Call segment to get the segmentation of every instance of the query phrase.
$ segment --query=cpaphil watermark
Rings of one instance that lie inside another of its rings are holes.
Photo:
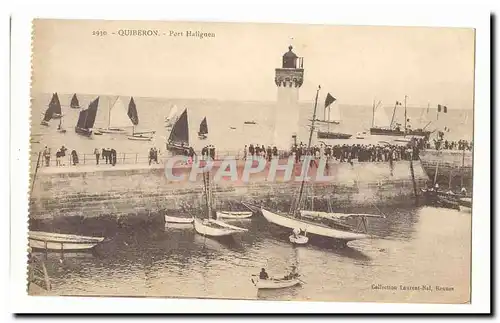
[[[226,156],[224,159],[215,161],[209,157],[194,160],[186,156],[175,156],[166,160],[165,167],[165,176],[170,181],[187,181],[196,182],[201,174],[208,172],[213,173],[213,181],[230,181],[248,183],[252,177],[264,177],[266,181],[273,182],[279,177],[280,181],[287,182],[292,181],[299,182],[304,181],[325,182],[332,181],[335,176],[327,175],[329,166],[327,158],[315,158],[312,156],[305,156],[302,160],[298,162],[292,157],[285,159],[274,159],[268,160],[264,158],[256,158],[243,160],[239,160],[232,156]]]

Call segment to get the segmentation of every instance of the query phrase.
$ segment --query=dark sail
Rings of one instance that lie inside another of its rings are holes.
[[[73,108],[80,108],[79,101],[76,95],[77,94],[74,94],[71,100],[70,107]]]
[[[173,127],[169,137],[169,142],[181,144],[182,143],[187,146],[189,145],[189,131],[188,124],[187,109],[185,109]]]
[[[87,114],[85,122],[85,127],[83,128],[89,129],[93,128],[96,117],[98,106],[99,101],[99,97],[96,98],[96,99],[89,104],[89,106],[87,110]]]
[[[206,117],[205,117],[200,124],[199,133],[199,135],[203,135],[208,134],[208,127]]]
[[[49,105],[49,109],[48,107],[45,113],[43,121],[44,120],[46,122],[50,121],[52,118],[54,112],[52,108]]]
[[[80,111],[79,116],[76,127],[81,128],[85,128],[85,124],[87,117],[87,109]]]
[[[133,97],[131,97],[131,100],[130,100],[127,114],[133,124],[134,125],[138,125],[139,121],[137,109]]]
[[[54,93],[51,100],[49,104],[49,109],[52,109],[53,113],[61,115],[61,106],[57,93]]]

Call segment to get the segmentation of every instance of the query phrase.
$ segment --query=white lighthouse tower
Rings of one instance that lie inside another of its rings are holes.
[[[284,54],[282,61],[282,68],[275,68],[275,82],[278,88],[273,140],[273,144],[280,150],[289,150],[294,142],[298,134],[299,126],[299,88],[302,86],[304,73],[303,64],[303,58],[298,56],[292,51],[293,47],[289,45],[289,51]]]

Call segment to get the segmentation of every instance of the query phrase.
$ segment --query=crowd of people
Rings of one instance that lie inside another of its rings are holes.
[[[473,146],[473,142],[471,141],[462,140],[456,141],[440,140],[434,139],[433,144],[434,142],[434,149],[439,150],[461,150],[472,151]],[[428,143],[427,148],[431,148],[430,143]]]
[[[293,145],[289,152],[280,153],[276,147],[267,146],[267,149],[262,145],[245,145],[243,155],[243,159],[255,159],[260,158],[269,160],[280,157],[288,158],[292,156],[298,164],[306,156],[312,156],[316,159],[322,158],[326,158],[342,162],[349,162],[356,160],[359,162],[376,162],[387,161],[408,160],[413,157],[414,160],[418,160],[419,152],[423,147],[422,143],[418,141],[415,145],[401,146],[385,144],[386,145],[378,144],[374,145],[370,144],[350,144],[324,145],[326,144],[315,145],[309,148],[303,143]]]

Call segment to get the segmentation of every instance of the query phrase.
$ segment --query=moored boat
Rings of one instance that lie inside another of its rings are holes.
[[[167,223],[178,223],[182,224],[187,223],[193,223],[194,218],[179,217],[175,217],[166,215],[164,216],[166,224]]]
[[[199,139],[206,139],[208,134],[208,126],[206,117],[204,117],[204,118],[200,124],[198,135]]]
[[[352,134],[342,133],[336,132],[322,131],[318,131],[317,135],[319,139],[348,139],[352,137]]]
[[[246,211],[237,211],[239,212],[233,211],[217,211],[216,213],[217,219],[246,219],[252,217],[253,213],[254,212]]]
[[[88,250],[94,248],[98,244],[104,241],[104,237],[95,237],[66,234],[55,233],[35,231],[31,231],[28,233],[29,241],[29,246],[34,249],[62,251],[69,250]]]
[[[70,104],[70,107],[75,109],[79,109],[80,107],[79,101],[77,97],[76,92],[72,97]]]
[[[353,240],[366,239],[370,237],[368,234],[359,232],[345,230],[338,228],[334,228],[324,224],[300,218],[295,218],[291,215],[272,212],[265,209],[261,209],[262,213],[266,220],[276,225],[292,230],[297,228],[308,233],[310,235],[326,238],[329,238],[348,242]]]
[[[148,136],[140,134],[136,134],[128,136],[127,137],[128,140],[141,141],[150,141],[154,138],[152,136]]]
[[[206,219],[202,220],[198,219],[194,219],[194,225],[196,232],[202,235],[212,237],[225,237],[240,233],[247,231],[246,229],[238,228],[239,227],[230,226],[224,223],[226,225],[221,225],[221,222],[215,222],[215,220],[210,220]]]

